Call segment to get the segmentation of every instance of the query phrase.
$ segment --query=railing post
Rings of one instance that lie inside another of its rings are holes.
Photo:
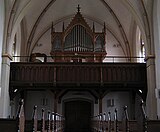
[[[55,112],[54,114],[54,132],[58,131],[57,130],[57,116]]]
[[[129,132],[130,131],[129,128],[129,119],[127,110],[127,106],[124,106],[124,125],[123,123],[124,127],[123,127],[125,132]]]
[[[117,113],[117,109],[115,109],[114,118],[114,132],[118,132],[118,120]]]
[[[33,132],[37,132],[37,106],[34,106],[34,109],[32,119],[32,124],[33,122],[32,126],[32,130]]]
[[[98,116],[99,123],[97,124],[99,124],[98,129],[99,132],[103,131],[102,130],[102,116],[101,112]]]
[[[103,113],[102,118],[103,116],[102,125],[102,131],[105,132],[106,132],[106,113]]]
[[[24,101],[22,98],[19,104],[19,108],[16,119],[17,119],[17,128],[18,126],[17,131],[20,132],[24,132],[25,128],[25,121],[24,108]]]
[[[51,116],[51,132],[54,132],[54,113],[52,111]]]
[[[59,118],[59,114],[57,113],[56,113],[56,123],[57,121],[56,126],[58,132],[59,132],[60,126]]]
[[[42,109],[42,113],[41,122],[41,132],[45,132],[45,118],[44,109]]]
[[[99,115],[97,115],[96,118],[96,131],[99,131]]]
[[[108,132],[111,132],[112,128],[111,123],[111,114],[112,113],[108,112]]]
[[[148,132],[147,129],[147,119],[148,121],[147,116],[145,110],[144,106],[145,108],[144,103],[144,101],[142,99],[141,104],[141,108],[143,119],[143,132]]]
[[[51,128],[51,113],[52,112],[48,111],[47,120],[47,132],[50,132]]]
[[[62,132],[63,130],[62,119],[62,115],[60,115],[60,131]]]

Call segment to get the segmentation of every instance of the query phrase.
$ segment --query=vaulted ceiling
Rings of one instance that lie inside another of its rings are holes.
[[[138,25],[145,41],[145,37],[150,34],[150,28],[152,13],[152,0],[6,0],[7,5],[6,10],[8,10],[7,18],[8,18],[7,32],[10,34],[11,38],[8,42],[6,47],[12,44],[16,33],[22,39],[19,43],[24,55],[28,55],[34,52],[45,52],[40,50],[40,45],[44,49],[48,50],[47,45],[49,46],[50,44],[47,37],[50,33],[50,29],[52,22],[59,31],[64,21],[67,27],[69,21],[73,18],[77,11],[77,6],[80,5],[81,14],[82,14],[88,23],[92,26],[92,21],[96,23],[96,30],[100,30],[102,25],[103,27],[104,21],[107,28],[107,41],[110,45],[106,48],[110,49],[116,45],[120,47],[120,49],[115,49],[114,52],[115,54],[112,54],[112,50],[109,50],[108,53],[109,55],[121,55],[130,56],[130,55],[134,56],[135,45],[136,41],[136,29]],[[119,52],[119,54],[116,54],[116,52]],[[18,34],[19,31],[21,35]]]

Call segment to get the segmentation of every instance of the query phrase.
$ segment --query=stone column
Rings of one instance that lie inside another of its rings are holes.
[[[157,103],[155,91],[156,87],[155,69],[155,57],[151,55],[147,57],[146,56],[147,72],[147,80],[148,90],[146,102],[146,112],[149,119],[156,119],[157,117]]]
[[[4,32],[5,18],[5,9],[4,0],[0,0],[0,54],[1,56],[2,55],[2,51],[3,43],[4,39],[3,41],[4,37]],[[3,106],[2,101],[2,91],[3,93],[2,89],[1,78],[2,73],[1,75],[2,63],[2,58],[0,55],[0,113],[0,117],[3,117],[2,110]]]
[[[6,118],[10,116],[11,112],[10,104],[9,91],[9,83],[10,67],[10,63],[11,57],[7,54],[2,55],[3,58],[2,59],[2,66],[1,81],[1,86],[0,101],[0,118]]]
[[[157,48],[158,51],[159,50],[158,52],[157,50],[156,56],[156,91],[157,105],[157,115],[159,120],[160,118],[160,49],[159,51],[160,47],[159,45]],[[160,43],[159,44],[160,46]]]
[[[153,31],[154,35],[154,39],[155,53],[156,59],[155,57],[156,71],[156,89],[157,105],[157,113],[159,120],[160,118],[160,68],[159,70],[160,66],[160,13],[159,15],[160,9],[160,0],[154,0],[153,15],[154,13],[153,21],[153,25],[154,31],[153,29],[154,33]]]

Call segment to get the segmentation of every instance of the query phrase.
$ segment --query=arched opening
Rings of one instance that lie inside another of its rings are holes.
[[[141,32],[139,27],[137,25],[136,34],[136,56],[140,57],[139,60],[136,61],[140,62],[144,62],[145,54],[145,49],[144,40]]]
[[[64,103],[65,119],[65,132],[87,132],[91,131],[90,129],[90,125],[91,109],[91,103],[87,101],[79,100],[74,100],[72,101],[68,101]]]

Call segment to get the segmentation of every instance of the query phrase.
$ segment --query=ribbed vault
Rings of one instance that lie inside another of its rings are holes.
[[[5,47],[2,52],[6,53],[11,54],[12,46],[15,35],[17,32],[18,27],[21,27],[23,31],[23,35],[25,38],[22,37],[24,43],[20,42],[22,47],[26,47],[23,50],[23,55],[30,55],[32,52],[37,51],[36,46],[45,35],[50,32],[51,23],[53,22],[55,26],[59,28],[64,21],[69,22],[67,21],[71,20],[76,12],[76,8],[78,4],[81,6],[81,11],[83,15],[88,21],[88,22],[93,21],[95,22],[97,27],[102,26],[105,21],[107,29],[108,34],[110,34],[109,42],[106,43],[109,45],[116,45],[116,44],[120,47],[121,51],[120,55],[129,56],[135,56],[133,51],[135,50],[133,47],[135,41],[133,36],[136,36],[134,30],[137,25],[141,31],[146,44],[146,48],[151,50],[148,50],[148,54],[152,54],[153,51],[151,46],[152,40],[151,42],[152,37],[150,23],[149,18],[150,20],[150,12],[147,12],[146,10],[152,2],[148,0],[147,2],[142,0],[138,1],[118,0],[94,0],[96,1],[90,0],[67,0],[69,1],[61,0],[46,0],[45,2],[42,0],[33,0],[35,1],[27,0],[22,1],[18,0],[14,0],[9,4],[7,8],[9,13],[6,30],[6,36]],[[23,26],[21,25],[23,20]]]

